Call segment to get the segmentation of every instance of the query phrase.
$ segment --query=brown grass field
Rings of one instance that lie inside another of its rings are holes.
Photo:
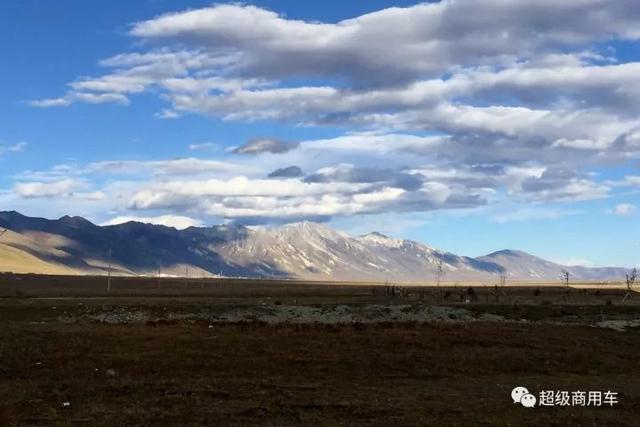
[[[640,294],[623,301],[624,291],[613,286],[594,285],[582,290],[538,285],[475,288],[470,299],[468,285],[408,289],[402,296],[388,296],[380,286],[266,281],[115,278],[108,294],[105,277],[4,275],[0,287],[0,425],[85,426],[243,426],[247,425],[302,426],[406,425],[469,426],[497,425],[564,426],[637,425],[640,418],[640,330],[633,321],[640,319]],[[612,407],[547,407],[525,408],[510,401],[511,388],[522,385],[536,393],[541,390],[617,390],[620,404]],[[293,320],[263,321],[294,309],[305,314],[308,308],[330,320],[335,311],[356,313],[367,321],[336,322]],[[448,307],[457,317],[445,320],[405,321],[387,313],[423,313],[435,307]],[[609,322],[632,322],[619,330],[601,326]],[[230,312],[244,316],[235,321],[224,320]]]

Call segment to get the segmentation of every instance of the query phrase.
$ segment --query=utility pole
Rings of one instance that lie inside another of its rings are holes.
[[[3,234],[4,235],[7,231],[7,229],[1,228],[0,231],[0,236],[1,238]]]
[[[16,290],[15,287],[16,285],[14,280],[10,278],[9,281],[11,284],[11,292],[12,294],[16,294]],[[1,237],[9,230],[5,228],[0,228],[0,237]],[[1,275],[5,272],[1,272],[0,270],[0,275]]]
[[[507,273],[505,269],[500,275],[500,286],[504,288],[505,286],[506,288],[507,277]]]
[[[109,248],[108,267],[108,273],[107,288],[107,292],[110,292],[111,290],[111,278],[112,258],[112,247]]]
[[[436,263],[436,268],[435,273],[436,283],[438,290],[440,301],[441,303],[443,300],[443,295],[442,290],[440,286],[442,280],[446,274],[446,270],[444,268],[444,264],[442,260],[438,259]]]

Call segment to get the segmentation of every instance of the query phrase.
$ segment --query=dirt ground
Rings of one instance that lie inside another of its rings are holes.
[[[289,284],[255,285],[247,288],[208,290],[207,295],[175,296],[172,289],[135,297],[132,290],[109,296],[72,296],[73,286],[59,283],[57,289],[32,290],[15,283],[1,283],[8,297],[0,298],[0,425],[176,426],[315,425],[324,426],[387,425],[532,425],[638,425],[640,410],[640,327],[640,297],[635,295],[623,302],[624,291],[604,288],[583,290],[527,287],[503,289],[495,296],[490,288],[477,288],[469,299],[466,287],[459,286],[422,292],[417,289],[393,297],[366,287],[297,288]],[[611,407],[524,407],[511,401],[510,392],[516,386],[525,386],[536,396],[541,390],[617,391],[619,403]],[[65,287],[63,296],[54,295]]]

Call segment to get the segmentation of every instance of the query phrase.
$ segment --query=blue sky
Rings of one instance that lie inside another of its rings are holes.
[[[424,3],[387,1],[345,2],[268,1],[243,4],[196,1],[131,1],[127,7],[114,7],[112,2],[10,0],[0,4],[0,118],[0,209],[53,218],[66,214],[82,215],[99,224],[135,219],[180,226],[231,221],[248,224],[276,224],[307,219],[323,221],[351,233],[379,230],[465,255],[479,255],[505,248],[521,249],[556,261],[594,265],[640,265],[639,189],[640,125],[640,13],[631,1],[461,1]]]

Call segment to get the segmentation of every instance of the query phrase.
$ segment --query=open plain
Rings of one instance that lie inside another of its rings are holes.
[[[623,302],[625,291],[616,285],[583,284],[580,289],[538,284],[495,286],[394,287],[382,285],[317,283],[229,279],[113,278],[108,293],[106,277],[4,275],[0,305],[0,425],[107,425],[111,426],[190,425],[637,425],[640,400],[640,364],[636,355],[640,344],[640,296],[631,295]],[[618,392],[619,404],[596,407],[523,407],[511,401],[510,391],[521,384],[536,394],[543,390],[597,390]]]

